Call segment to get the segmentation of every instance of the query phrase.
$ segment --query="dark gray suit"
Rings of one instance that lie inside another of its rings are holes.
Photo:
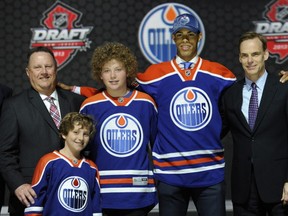
[[[266,203],[279,203],[281,199],[284,183],[288,181],[288,85],[279,82],[279,77],[274,75],[268,74],[261,101],[254,129],[252,132],[241,110],[242,100],[242,91],[244,83],[244,79],[237,82],[229,89],[224,96],[224,105],[226,124],[224,120],[224,129],[227,124],[231,130],[233,141],[233,157],[231,185],[232,201],[241,204],[246,202],[248,198],[251,181],[251,174],[252,162],[254,169],[254,174],[260,198]]]
[[[5,101],[3,105],[1,121],[0,122],[0,153],[1,157],[0,164],[0,170],[12,194],[14,194],[15,189],[21,185],[27,183],[31,183],[32,176],[36,165],[41,156],[56,149],[59,149],[60,145],[58,130],[49,113],[38,92],[31,88],[22,92],[21,94],[14,96]],[[63,117],[69,112],[76,111],[77,113],[84,99],[83,97],[65,90],[57,88],[58,97],[61,111],[61,116]],[[10,199],[9,206],[10,210],[16,209],[21,211],[25,206],[16,203],[15,197],[11,196],[14,201]],[[12,208],[11,204],[15,204]]]
[[[9,97],[12,96],[12,89],[7,86],[0,84],[0,110],[1,112],[2,105],[4,100]],[[0,211],[1,213],[1,208],[4,203],[5,193],[5,183],[3,179],[1,173],[0,176]]]

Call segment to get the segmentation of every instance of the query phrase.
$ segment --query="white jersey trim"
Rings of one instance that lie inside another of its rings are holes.
[[[26,213],[27,212],[32,212],[30,211],[37,212],[42,212],[43,211],[43,207],[39,207],[35,206],[33,207],[29,207],[25,208],[24,212]]]
[[[224,163],[215,165],[202,167],[186,169],[174,170],[165,170],[165,171],[158,169],[154,169],[154,173],[157,174],[185,174],[201,172],[209,170],[213,170],[221,168],[224,168],[225,166],[225,161]]]
[[[99,171],[100,176],[118,175],[151,175],[152,177],[153,173],[154,172],[147,170],[101,170],[103,171]]]
[[[145,187],[136,187],[138,188],[132,187],[120,187],[122,188],[117,187],[115,188],[101,188],[100,193],[149,193],[156,192],[156,188],[154,187],[149,188]]]
[[[154,152],[151,154],[158,159],[173,158],[177,157],[190,156],[205,154],[212,154],[224,152],[224,149],[219,149],[217,150],[200,150],[184,152],[178,152],[163,154],[158,154]]]

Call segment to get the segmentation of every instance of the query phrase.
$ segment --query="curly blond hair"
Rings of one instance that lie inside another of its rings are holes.
[[[101,79],[101,74],[104,64],[113,59],[117,60],[123,63],[124,66],[126,70],[127,76],[127,84],[130,88],[132,86],[131,85],[135,80],[136,75],[138,71],[138,65],[136,57],[128,47],[118,42],[107,42],[100,46],[99,46],[94,50],[91,62],[92,72],[92,78],[98,82],[98,83],[103,85],[103,81]]]

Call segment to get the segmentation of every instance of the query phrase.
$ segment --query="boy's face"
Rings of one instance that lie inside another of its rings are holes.
[[[80,125],[74,125],[74,129],[69,131],[67,135],[68,136],[62,135],[62,136],[65,141],[65,147],[63,148],[68,148],[72,153],[76,153],[76,154],[83,150],[87,145],[89,141],[89,139],[90,131],[86,128],[82,128],[82,126]]]
[[[113,96],[117,96],[127,92],[127,75],[125,67],[123,63],[115,59],[112,59],[104,64],[102,68],[101,77],[102,80],[109,94]]]

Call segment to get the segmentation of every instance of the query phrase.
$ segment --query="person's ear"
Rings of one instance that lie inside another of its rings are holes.
[[[65,140],[66,140],[66,136],[62,134],[61,133],[61,137]]]
[[[29,78],[29,71],[28,67],[25,68],[26,74]]]

